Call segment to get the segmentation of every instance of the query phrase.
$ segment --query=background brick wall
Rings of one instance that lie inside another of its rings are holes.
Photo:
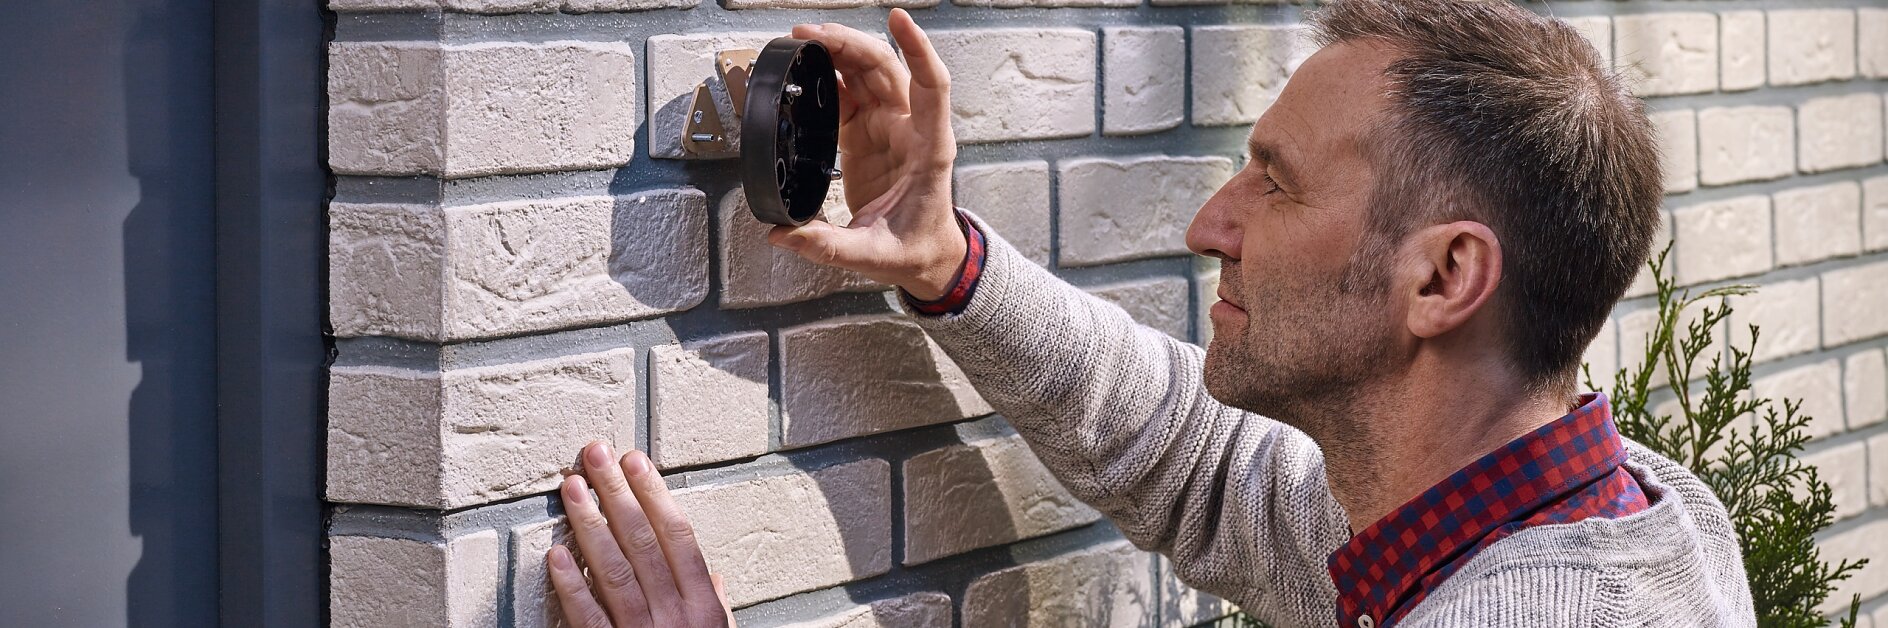
[[[337,17],[330,53],[330,314],[338,352],[330,373],[328,475],[331,608],[335,625],[546,626],[543,552],[567,537],[550,492],[582,442],[600,438],[647,450],[668,474],[747,625],[912,626],[1031,624],[1183,625],[1224,614],[1226,606],[1177,582],[1161,558],[1134,550],[1094,511],[1069,497],[933,343],[899,315],[885,287],[771,250],[745,207],[730,160],[684,160],[677,139],[688,90],[708,75],[716,49],[757,45],[800,22],[835,21],[882,32],[885,6],[913,7],[954,74],[958,197],[1038,262],[1175,337],[1201,339],[1218,270],[1186,253],[1182,233],[1193,212],[1240,164],[1243,137],[1308,51],[1298,38],[1302,5],[1176,0],[686,0],[330,0]],[[1861,593],[1883,627],[1888,620],[1888,166],[1883,166],[1888,11],[1858,0],[1791,2],[1634,0],[1530,5],[1570,19],[1649,98],[1667,155],[1667,224],[1677,276],[1685,285],[1760,284],[1721,335],[1742,338],[1746,322],[1764,327],[1758,372],[1762,392],[1802,398],[1819,437],[1807,452],[1833,484],[1842,519],[1825,537],[1828,552],[1878,561],[1840,591]],[[1588,352],[1596,372],[1636,359],[1651,314],[1642,281]],[[826,216],[850,219],[835,193]]]

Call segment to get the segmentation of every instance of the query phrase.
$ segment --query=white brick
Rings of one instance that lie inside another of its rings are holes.
[[[1669,194],[1694,190],[1698,184],[1698,143],[1696,115],[1692,109],[1652,113],[1648,116],[1659,141],[1661,162],[1664,170],[1665,191]]]
[[[1762,196],[1749,196],[1677,208],[1673,213],[1676,227],[1675,276],[1680,284],[1686,285],[1759,273],[1772,267],[1770,198]]]
[[[1765,83],[1766,41],[1765,17],[1762,11],[1728,11],[1720,14],[1721,88],[1727,91],[1738,91],[1760,87]]]
[[[1804,429],[1811,438],[1822,438],[1844,431],[1841,371],[1839,362],[1828,360],[1753,379],[1751,391],[1755,396],[1771,399],[1781,417],[1785,399],[1800,400],[1799,416],[1807,415],[1811,419]]]
[[[607,10],[639,10],[657,8],[686,8],[695,6],[700,0],[570,0],[562,3],[558,0],[330,0],[329,7],[337,12],[352,11],[405,11],[429,9],[481,14],[532,13],[555,12],[561,6],[572,12]]]
[[[696,87],[704,81],[709,81],[724,128],[732,132],[741,128],[726,90],[721,85],[714,65],[716,52],[729,49],[762,49],[770,40],[787,34],[783,32],[724,32],[681,35],[665,34],[650,36],[647,42],[648,78],[648,155],[657,158],[705,158],[684,154],[681,145],[681,135],[686,126],[690,100]],[[730,133],[730,146],[738,149],[738,133]],[[705,157],[729,158],[732,154]]]
[[[776,305],[813,299],[841,292],[883,290],[883,286],[855,273],[807,261],[794,253],[774,247],[766,239],[773,225],[756,220],[746,203],[744,191],[736,189],[724,196],[717,211],[721,258],[720,276],[721,282],[720,305],[724,308],[746,308]],[[851,223],[851,215],[843,199],[843,192],[837,181],[833,183],[819,219],[841,226]]]
[[[455,341],[647,318],[695,307],[707,294],[707,241],[704,194],[692,189],[651,191],[623,197],[591,196],[512,201],[443,208],[415,205],[330,204],[330,317],[338,336],[388,335],[436,341]]]
[[[913,565],[964,552],[1053,533],[1098,521],[1100,514],[1068,494],[1018,435],[945,447],[915,455],[904,463],[905,543],[904,565]]]
[[[1853,255],[1860,251],[1861,233],[1855,228],[1859,221],[1861,190],[1854,181],[1843,181],[1832,184],[1789,190],[1773,195],[1775,216],[1776,260],[1779,266],[1809,263],[1834,257]]]
[[[1888,9],[1874,8],[1859,8],[1858,13],[1858,64],[1861,75],[1870,78],[1888,78]]]
[[[436,174],[451,178],[497,174],[616,167],[627,163],[632,153],[637,101],[634,54],[627,44],[565,41],[540,44],[494,43],[462,44],[336,42],[329,45],[329,151],[331,167],[339,174],[403,175]]]
[[[942,30],[929,34],[935,49],[952,74],[952,120],[956,141],[966,143],[1090,136],[1095,130],[1095,88],[1097,65],[1097,35],[1089,30],[1032,28],[1028,29]]]
[[[573,453],[589,441],[607,438],[623,449],[634,443],[635,395],[631,348],[501,365],[432,371],[373,366],[337,366],[330,369],[327,456],[327,498],[331,501],[451,509],[554,490]]]
[[[1815,350],[1820,344],[1819,288],[1817,279],[1813,277],[1804,280],[1775,282],[1760,286],[1754,294],[1732,298],[1733,311],[1730,318],[1732,345],[1746,350],[1750,343],[1749,325],[1758,325],[1760,338],[1752,356],[1754,361],[1762,362]]]
[[[962,604],[964,626],[1018,625],[1037,626],[1132,626],[1150,622],[1158,610],[1151,581],[1152,555],[1138,551],[1123,540],[1055,558],[1005,569],[978,578],[967,587]]]
[[[1828,484],[1831,488],[1836,520],[1845,519],[1862,513],[1868,507],[1867,480],[1868,470],[1866,446],[1864,442],[1852,442],[1803,456],[1802,461],[1818,469],[1819,479]],[[1799,496],[1807,494],[1799,492]]]
[[[1050,176],[1047,161],[1026,161],[1019,162],[971,165],[955,168],[954,199],[956,204],[974,213],[985,221],[1004,239],[1030,260],[1045,266],[1050,263]]]
[[[1122,160],[1095,158],[1066,160],[1059,164],[1060,260],[1061,266],[1084,266],[1151,257],[1186,254],[1185,232],[1194,214],[1235,171],[1232,160],[1221,157],[1180,157],[1150,156]]]
[[[1888,317],[1882,314],[1888,311],[1888,262],[1877,262],[1823,273],[1823,305],[1824,341],[1827,346],[1836,346],[1881,335],[1888,334]]]
[[[1718,68],[1718,23],[1716,14],[1687,12],[1622,15],[1614,18],[1615,45],[1618,64],[1637,94],[1644,96],[1710,92],[1717,88]]]
[[[637,11],[666,8],[683,9],[694,8],[700,4],[700,0],[564,0],[563,12],[570,13],[625,11]]]
[[[1869,349],[1852,355],[1845,360],[1844,375],[1845,402],[1849,426],[1854,429],[1888,420],[1888,367],[1880,350]],[[1882,460],[1883,469],[1888,470],[1888,458]]]
[[[1610,17],[1604,16],[1581,17],[1560,18],[1576,30],[1593,46],[1603,61],[1603,67],[1611,68],[1613,64],[1613,25]]]
[[[1068,8],[1091,7],[1134,7],[1140,5],[1140,0],[951,0],[954,5],[961,6],[991,7],[1002,8]]]
[[[1673,243],[1672,217],[1670,212],[1660,211],[1660,219],[1655,230],[1648,263],[1640,268],[1640,272],[1624,294],[1622,298],[1632,298],[1656,294],[1656,281],[1651,271],[1650,260],[1654,260]],[[1676,260],[1676,253],[1675,249],[1667,256],[1664,268],[1668,275],[1673,273]]]
[[[681,488],[672,494],[677,504],[694,525],[709,568],[723,578],[726,591],[736,607],[813,589],[826,587],[885,573],[891,566],[891,503],[889,465],[884,460],[868,459],[815,470]]]
[[[1867,439],[1866,443],[1870,462],[1869,479],[1869,500],[1871,507],[1888,507],[1888,434],[1878,434]]]
[[[948,595],[935,592],[922,592],[891,599],[856,605],[843,611],[815,620],[788,624],[781,628],[950,628],[952,624],[952,604]]]
[[[1655,305],[1622,314],[1618,317],[1619,335],[1619,368],[1636,369],[1644,362],[1648,344],[1647,337],[1657,322],[1658,309]],[[1721,352],[1724,335],[1721,327],[1712,331],[1713,347],[1701,353],[1691,366],[1690,378],[1694,380],[1703,378],[1713,356]],[[1681,312],[1674,333],[1683,334],[1693,324],[1701,320],[1705,307],[1716,307],[1716,302],[1699,302]],[[1664,386],[1669,380],[1665,369],[1663,364],[1651,374],[1650,385],[1654,387]]]
[[[1220,25],[1193,27],[1191,40],[1192,120],[1195,126],[1225,126],[1250,124],[1256,121],[1277,98],[1291,74],[1314,51],[1307,40],[1308,36],[1302,26],[1247,26]]]
[[[1220,278],[1220,270],[1216,268],[1201,274],[1196,281],[1196,288],[1197,292],[1195,306],[1197,315],[1196,324],[1198,335],[1198,344],[1205,346],[1211,343],[1213,330],[1209,314],[1211,305],[1218,300],[1217,294]]]
[[[1744,107],[1718,107],[1701,110],[1698,115],[1700,147],[1699,167],[1701,183],[1709,186],[1779,178],[1794,173],[1795,120],[1791,108],[1778,106],[1748,106]]]
[[[1594,382],[1600,387],[1610,389],[1619,366],[1619,353],[1618,326],[1614,319],[1609,318],[1584,352],[1583,363],[1587,368],[1587,373],[1582,374],[1582,386],[1585,378],[1589,373]]]
[[[678,345],[659,346],[650,348],[650,456],[661,469],[710,463],[766,453],[768,447],[770,415],[768,371],[772,345],[765,331],[729,335]]]
[[[1164,628],[1190,628],[1227,615],[1237,608],[1220,598],[1193,588],[1180,580],[1170,561],[1163,556],[1156,556],[1157,568],[1156,585],[1161,591],[1162,608],[1160,626]]]
[[[852,437],[974,417],[992,412],[962,372],[920,328],[905,319],[889,317],[860,317],[833,320],[783,329],[779,332],[783,397],[781,439],[784,447],[798,447]]]
[[[356,536],[329,537],[329,625],[336,627],[439,626],[453,628],[480,628],[498,626],[498,590],[503,582],[496,531],[484,530],[440,542]]]
[[[1798,124],[1801,144],[1799,151],[1800,169],[1805,172],[1818,172],[1871,165],[1883,160],[1883,98],[1877,94],[1855,94],[1846,96],[1811,99],[1800,107]]]
[[[1850,78],[1855,75],[1856,57],[1856,34],[1855,11],[1848,9],[1811,9],[1807,10],[1774,10],[1769,12],[1769,77],[1772,85],[1795,85]]]
[[[1184,278],[1167,277],[1104,285],[1089,289],[1090,293],[1125,310],[1138,322],[1183,342],[1188,341],[1191,309],[1189,284]]]
[[[571,531],[563,518],[514,526],[510,533],[512,624],[513,628],[555,628],[566,626],[561,615],[561,609],[550,583],[546,557],[553,545],[563,545],[580,561],[581,555]]]
[[[1888,591],[1888,544],[1881,541],[1888,536],[1888,519],[1877,518],[1834,535],[1826,535],[1817,544],[1824,559],[1849,560],[1867,559],[1868,563],[1846,580],[1835,583],[1835,589],[1817,610],[1830,614],[1839,608],[1846,610],[1853,596],[1858,595],[1865,601]]]
[[[1869,251],[1888,250],[1888,176],[1871,178],[1863,182],[1864,198],[1863,216],[1864,248]]]
[[[1186,89],[1185,78],[1177,69],[1185,67],[1186,57],[1185,32],[1180,26],[1163,27],[1108,27],[1103,29],[1104,79],[1104,112],[1103,133],[1110,135],[1131,135],[1161,131],[1177,127],[1183,121]]]
[[[441,0],[329,0],[328,7],[332,10],[338,12],[369,11],[391,11],[437,9],[442,5]]]

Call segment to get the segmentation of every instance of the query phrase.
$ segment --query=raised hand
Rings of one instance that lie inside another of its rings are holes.
[[[903,9],[895,9],[889,19],[889,29],[910,68],[880,39],[838,24],[795,26],[793,37],[820,41],[832,54],[840,78],[841,122],[839,141],[845,193],[854,218],[847,228],[816,220],[800,227],[775,227],[768,241],[814,262],[858,272],[874,280],[899,286],[921,299],[940,298],[963,261],[968,244],[955,219],[951,197],[951,168],[957,151],[950,124],[949,75],[926,36]]]
[[[583,473],[566,477],[560,493],[574,535],[589,567],[590,581],[563,545],[554,546],[547,555],[549,575],[567,623],[581,628],[668,627],[689,628],[733,626],[730,608],[719,578],[710,573],[688,521],[675,504],[647,456],[637,450],[615,459],[607,443],[593,442],[582,451]],[[597,489],[594,500],[589,493],[591,484]]]

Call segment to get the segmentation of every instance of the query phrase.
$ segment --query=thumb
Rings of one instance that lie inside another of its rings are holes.
[[[895,263],[894,254],[897,249],[885,241],[890,235],[882,229],[882,223],[853,228],[841,227],[824,221],[816,220],[798,227],[776,226],[768,234],[769,243],[814,263],[869,274],[888,268]]]

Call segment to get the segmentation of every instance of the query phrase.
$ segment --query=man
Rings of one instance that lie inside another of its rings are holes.
[[[1191,250],[1222,260],[1221,301],[1211,307],[1214,340],[1206,350],[1169,339],[1032,265],[983,224],[952,211],[948,75],[910,16],[894,11],[889,28],[909,63],[909,75],[883,43],[839,25],[797,27],[794,34],[826,43],[845,79],[842,138],[853,225],[779,228],[769,238],[777,246],[902,287],[910,310],[1073,493],[1107,514],[1137,546],[1170,555],[1181,578],[1278,626],[1747,626],[1755,620],[1734,534],[1722,505],[1685,469],[1617,436],[1604,396],[1575,394],[1581,354],[1647,257],[1662,195],[1655,145],[1642,109],[1573,29],[1503,2],[1460,0],[1340,0],[1313,19],[1322,44],[1250,132],[1250,161],[1197,214],[1186,236]],[[566,552],[553,550],[551,571],[568,613],[597,625],[726,621],[701,557],[645,459],[633,451],[622,464],[646,491],[626,490],[606,451],[594,451],[602,514],[573,477],[564,495],[601,597],[592,598]]]

